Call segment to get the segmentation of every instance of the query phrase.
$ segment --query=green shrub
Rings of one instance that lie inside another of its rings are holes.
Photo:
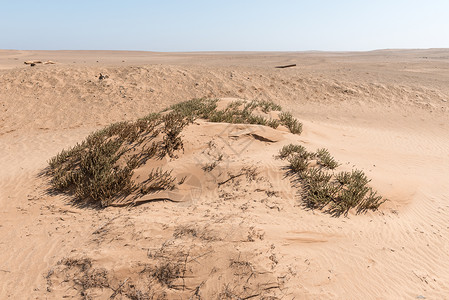
[[[267,121],[266,124],[268,126],[274,129],[278,128],[279,124],[280,126],[280,121],[275,119],[271,119]]]
[[[279,114],[280,122],[281,124],[285,126],[289,129],[291,133],[296,134],[301,134],[302,132],[302,124],[289,113],[287,112],[283,112]]]
[[[340,172],[336,174],[328,172],[329,169],[334,169],[339,165],[326,149],[319,149],[315,153],[307,152],[303,146],[290,144],[285,146],[280,150],[279,157],[288,160],[290,169],[293,173],[297,175],[302,187],[302,197],[304,205],[308,208],[313,209],[323,209],[334,216],[347,215],[350,209],[355,208],[357,213],[362,213],[368,210],[377,210],[380,205],[387,201],[366,185],[370,182],[364,173],[358,169],[351,172]],[[313,158],[317,158],[317,162],[320,167],[310,167],[310,163]]]
[[[293,155],[298,155],[306,159],[312,158],[314,154],[306,151],[305,147],[301,146],[303,145],[298,145],[290,144],[285,146],[281,149],[279,153],[279,157],[283,159],[288,158]]]
[[[323,148],[316,150],[316,156],[318,160],[318,164],[328,169],[334,169],[338,167],[340,165],[339,164],[330,154],[327,149]]]
[[[174,156],[175,151],[182,149],[183,145],[180,136],[181,131],[189,122],[177,113],[170,113],[163,116],[153,114],[134,122],[121,122],[113,124],[88,136],[83,142],[67,150],[62,151],[54,157],[50,159],[48,173],[52,177],[51,182],[54,189],[63,192],[72,192],[75,196],[74,203],[90,203],[104,207],[110,205],[115,199],[124,197],[138,190],[142,193],[148,193],[158,190],[171,188],[174,180],[169,173],[163,172],[157,169],[151,172],[147,181],[138,185],[132,180],[134,169],[153,157]],[[138,145],[142,145],[142,152],[131,156],[128,152]],[[162,135],[160,142],[153,141],[158,135]]]
[[[217,110],[217,100],[203,99],[195,99],[188,101],[179,103],[172,106],[169,108],[192,121],[196,118],[202,118],[210,121],[211,122],[220,122],[236,124],[253,124],[269,126],[275,129],[281,124],[285,125],[292,133],[299,134],[302,132],[302,124],[288,113],[280,113],[280,120],[268,119],[261,116],[254,115],[253,113],[256,108],[260,108],[263,112],[267,113],[271,111],[281,111],[281,106],[270,101],[264,101],[256,100],[249,102],[237,101],[231,102],[224,110]]]
[[[91,134],[82,142],[67,150],[63,150],[50,160],[47,174],[51,176],[51,185],[56,191],[74,193],[74,203],[90,203],[103,207],[109,205],[119,198],[123,198],[135,192],[142,194],[175,188],[175,180],[171,175],[171,171],[163,171],[159,169],[153,169],[149,175],[149,179],[137,185],[132,179],[135,169],[141,166],[150,159],[161,159],[167,155],[172,158],[176,158],[179,151],[184,149],[181,135],[183,128],[198,117],[214,122],[267,125],[276,128],[283,122],[291,123],[291,131],[297,133],[301,124],[290,116],[290,119],[284,117],[281,121],[265,118],[253,113],[255,109],[259,108],[266,113],[275,110],[281,110],[280,106],[268,101],[253,101],[249,102],[237,101],[230,103],[224,110],[217,110],[217,100],[207,99],[194,99],[173,105],[163,113],[152,113],[134,122],[118,122]],[[299,160],[293,164],[298,169],[305,169]],[[207,166],[206,171],[214,166]],[[137,148],[140,153],[134,153]]]
[[[187,101],[181,102],[171,106],[169,109],[171,109],[186,118],[189,118],[191,121],[196,118],[201,118],[208,119],[212,113],[212,112],[216,111],[217,105],[217,99],[209,99],[201,98],[199,99],[194,99]]]
[[[331,182],[332,175],[329,174],[319,169],[313,168],[306,173],[307,174],[302,176],[303,182],[303,200],[307,207],[313,209],[322,209],[326,206],[333,201],[333,197],[335,192],[335,189]]]
[[[183,143],[180,135],[184,127],[189,123],[186,118],[185,118],[180,114],[176,112],[173,112],[162,117],[164,128],[163,146],[162,148],[163,150],[159,156],[164,157],[167,153],[170,157],[174,157],[174,153],[176,150],[183,149]]]
[[[256,108],[261,108],[262,111],[266,113],[270,112],[271,111],[281,111],[282,109],[280,105],[276,104],[273,102],[265,100],[253,100],[247,104],[245,108],[249,110],[253,110]]]
[[[301,175],[302,174],[307,170],[309,163],[309,161],[305,158],[299,155],[293,155],[295,156],[291,156],[288,160],[290,164],[290,167],[292,171]]]
[[[116,166],[116,163],[124,153],[120,149],[123,142],[119,140],[108,140],[96,138],[77,146],[69,151],[64,152],[63,156],[59,155],[50,162],[51,170],[53,177],[51,182],[56,189],[73,191],[78,199],[90,199],[95,202],[99,202],[101,206],[107,206],[109,200],[113,196],[117,197],[130,192],[135,188],[131,180],[133,173],[132,169],[127,166],[121,168]]]

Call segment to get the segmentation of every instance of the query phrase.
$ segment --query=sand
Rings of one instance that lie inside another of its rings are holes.
[[[286,299],[395,299],[401,298],[444,299],[449,293],[449,75],[449,49],[393,50],[346,53],[170,53],[87,51],[28,51],[0,50],[0,265],[0,299],[50,299],[91,297],[101,299],[151,296],[181,299],[258,298],[270,296]],[[273,100],[304,123],[304,132],[298,137],[281,130],[274,132],[235,125],[199,123],[189,126],[185,134],[186,156],[182,163],[170,162],[176,169],[190,175],[193,194],[179,202],[160,201],[127,208],[110,207],[102,210],[72,206],[70,196],[48,193],[48,178],[40,176],[49,159],[63,149],[74,145],[93,131],[117,121],[133,120],[171,105],[195,97]],[[337,218],[323,212],[306,210],[282,170],[282,161],[272,158],[281,146],[292,141],[304,144],[310,151],[325,146],[346,169],[360,168],[372,179],[370,185],[390,200],[376,212]],[[212,139],[216,148],[233,157],[208,174],[195,165],[195,155],[208,149],[195,146]],[[257,181],[244,177],[211,190],[211,183],[239,171],[246,166],[258,166]],[[155,269],[168,265],[181,268],[183,276],[165,284],[154,280]],[[31,67],[23,62],[32,60],[56,62]],[[294,68],[274,69],[274,65],[297,64]],[[245,133],[248,129],[259,131],[261,139]],[[109,77],[99,81],[100,72]]]

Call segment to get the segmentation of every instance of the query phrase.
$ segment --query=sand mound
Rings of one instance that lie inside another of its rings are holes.
[[[310,153],[301,145],[294,145],[296,136],[285,137],[286,131],[294,135],[301,135],[303,125],[289,113],[281,111],[281,107],[272,102],[262,101],[195,99],[179,103],[159,114],[151,114],[134,122],[116,123],[92,134],[81,143],[68,150],[64,150],[50,160],[49,167],[45,173],[50,176],[54,191],[75,193],[74,203],[79,205],[116,206],[136,205],[151,201],[165,200],[177,202],[189,201],[197,189],[213,195],[219,187],[242,176],[255,180],[257,173],[257,165],[279,165],[272,160],[279,158],[289,161],[289,165],[278,168],[289,169],[290,180],[301,187],[304,205],[309,208],[325,209],[335,215],[347,214],[351,208],[357,207],[357,211],[375,210],[385,201],[366,185],[369,181],[362,171],[333,173],[327,170],[334,170],[340,165],[325,148]],[[208,182],[201,170],[214,179]],[[291,143],[280,149],[285,139]],[[202,185],[192,187],[192,180]],[[246,151],[252,155],[243,155]],[[217,123],[214,127],[210,122]],[[255,161],[253,155],[260,161]]]
[[[196,99],[178,104],[160,114],[152,114],[132,123],[117,123],[92,134],[84,141],[71,149],[62,151],[50,161],[50,168],[46,173],[52,177],[53,187],[60,191],[70,191],[76,194],[72,201],[75,205],[118,206],[134,206],[151,202],[170,201],[185,205],[213,206],[221,202],[228,202],[244,211],[262,204],[267,208],[279,211],[284,205],[323,209],[329,206],[334,215],[346,214],[358,203],[353,194],[350,203],[343,197],[322,194],[331,184],[327,181],[323,183],[321,177],[332,175],[324,170],[336,169],[339,165],[324,148],[315,152],[307,152],[303,146],[299,146],[302,124],[272,102],[225,99],[219,100]],[[66,295],[91,297],[123,295],[127,297],[166,297],[227,298],[280,297],[286,280],[279,281],[269,268],[278,263],[275,253],[262,263],[249,251],[239,252],[229,245],[230,241],[251,242],[264,240],[264,233],[252,226],[240,228],[230,236],[214,230],[212,223],[205,226],[181,223],[173,229],[173,237],[158,249],[148,248],[147,259],[130,256],[126,267],[108,266],[103,259],[114,256],[113,252],[103,253],[101,261],[95,256],[71,256],[60,261],[47,274],[47,289],[57,296],[63,290]],[[117,216],[96,229],[93,233],[98,241],[103,241],[109,234],[109,227]],[[343,183],[338,186],[341,191],[363,193],[362,199],[369,190],[363,191],[362,185],[344,187]],[[305,164],[300,173],[295,167],[295,160],[305,157],[316,160]],[[356,211],[376,210],[381,202]],[[309,205],[312,197],[316,202],[325,197],[327,202]],[[309,191],[310,197],[300,195],[298,188],[301,184],[303,192]],[[307,189],[311,182],[318,184],[313,191]],[[307,237],[306,242],[314,243],[322,241]],[[345,207],[338,213],[334,213],[340,205]],[[254,203],[243,203],[249,199]],[[302,179],[307,183],[299,184]]]

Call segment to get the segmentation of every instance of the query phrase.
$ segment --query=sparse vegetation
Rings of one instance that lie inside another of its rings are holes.
[[[279,157],[283,159],[288,158],[294,155],[295,154],[300,154],[300,156],[304,156],[304,155],[308,156],[309,154],[306,150],[302,145],[296,145],[290,144],[285,146],[280,150]]]
[[[200,98],[198,99],[194,99],[187,101],[181,102],[171,106],[171,107],[166,110],[172,110],[189,119],[192,121],[197,118],[209,119],[210,115],[215,111],[216,111],[218,99],[210,99]]]
[[[290,157],[288,160],[290,164],[290,167],[292,171],[301,175],[306,171],[309,165],[309,163],[308,159],[300,155],[297,155]]]
[[[64,150],[49,161],[48,174],[52,176],[51,182],[56,191],[71,192],[75,195],[75,203],[89,203],[98,205],[102,207],[109,206],[114,199],[126,196],[133,192],[138,190],[142,193],[148,193],[163,189],[173,188],[174,178],[168,173],[161,170],[155,170],[149,174],[148,180],[141,184],[136,184],[132,178],[135,169],[151,158],[168,156],[173,157],[176,151],[181,150],[183,146],[180,135],[182,128],[187,125],[187,121],[177,113],[172,113],[162,116],[153,114],[134,122],[122,122],[114,124],[89,136],[81,143],[68,150]],[[142,151],[136,153],[132,151],[139,147]]]
[[[203,171],[207,172],[211,172],[218,164],[218,162],[216,161],[208,163],[207,163],[202,167]]]
[[[161,159],[166,156],[176,158],[180,151],[184,149],[181,133],[186,126],[198,117],[214,122],[223,122],[237,124],[255,124],[268,126],[276,128],[281,124],[285,125],[294,133],[300,133],[303,125],[287,113],[279,113],[280,120],[264,118],[259,112],[281,111],[281,106],[269,101],[253,101],[249,102],[237,101],[231,102],[225,109],[217,110],[217,100],[205,99],[194,99],[171,106],[163,113],[157,114],[153,113],[134,122],[119,122],[111,125],[90,135],[82,142],[67,150],[62,151],[50,160],[47,174],[51,176],[51,184],[56,191],[72,193],[75,197],[74,202],[78,204],[94,204],[103,207],[110,205],[116,200],[125,198],[132,193],[143,194],[152,193],[162,190],[170,190],[174,188],[176,179],[171,175],[171,170],[153,169],[144,182],[137,184],[133,178],[134,170],[152,159]],[[210,172],[218,165],[215,161],[203,167],[206,172]]]
[[[280,151],[279,157],[283,159],[287,159],[290,163],[289,167],[292,173],[298,176],[302,189],[302,197],[304,204],[307,208],[324,210],[334,216],[347,215],[350,209],[355,208],[357,213],[362,213],[368,210],[377,210],[380,205],[386,201],[367,185],[370,181],[362,171],[358,170],[354,170],[351,172],[340,172],[335,174],[328,171],[338,167],[338,163],[330,154],[326,148],[318,149],[315,153],[307,152],[303,146],[291,144],[283,147]],[[311,167],[311,160],[317,158],[317,167]]]
[[[316,156],[318,160],[318,163],[322,166],[329,169],[334,169],[338,167],[340,165],[339,164],[330,154],[327,149],[323,148],[316,150]]]
[[[192,120],[196,118],[201,118],[206,119],[212,122],[220,122],[236,124],[238,123],[247,124],[253,124],[269,126],[276,129],[281,124],[286,125],[292,133],[300,134],[302,131],[302,124],[297,120],[293,118],[291,114],[285,113],[280,113],[280,120],[274,119],[268,119],[253,113],[258,108],[265,113],[272,111],[281,111],[281,107],[273,102],[267,101],[260,101],[256,100],[249,102],[237,101],[231,102],[224,110],[217,110],[217,100],[203,99],[194,99],[189,101],[184,102],[171,106],[172,110]]]
[[[302,124],[289,113],[287,112],[283,112],[279,114],[280,124],[284,125],[285,126],[289,129],[291,133],[297,134],[301,134],[302,132]]]
[[[203,99],[193,99],[173,106],[163,114],[151,114],[134,122],[121,122],[113,124],[88,136],[83,142],[67,150],[63,150],[49,161],[48,173],[52,176],[51,183],[56,190],[75,194],[75,203],[93,203],[102,207],[110,205],[114,200],[126,197],[132,193],[143,195],[163,190],[173,190],[176,186],[176,178],[172,176],[172,170],[164,170],[159,167],[151,170],[147,179],[138,184],[133,179],[134,170],[151,159],[160,159],[166,156],[176,158],[180,151],[184,149],[180,133],[188,124],[197,118],[201,118],[214,122],[240,123],[265,125],[275,128],[280,124],[287,126],[292,133],[300,134],[303,126],[288,113],[280,112],[279,120],[266,118],[253,113],[258,109],[266,113],[273,110],[280,111],[280,106],[268,101],[232,102],[224,109],[217,110],[217,100]],[[329,172],[339,166],[338,162],[331,156],[327,149],[322,148],[314,152],[308,152],[303,146],[290,144],[283,147],[279,154],[280,158],[287,159],[292,173],[296,174],[301,182],[304,202],[307,207],[315,209],[324,209],[334,215],[347,214],[352,207],[359,213],[377,209],[385,200],[366,185],[370,182],[362,171],[342,172],[335,174]],[[249,180],[255,180],[256,170],[249,168],[236,175],[229,174],[229,179],[218,183],[219,186],[237,177],[246,175]],[[210,173],[222,158],[221,155],[217,160],[204,166],[203,170]],[[178,183],[183,183],[183,178]]]
[[[175,186],[174,181],[177,179],[171,176],[171,171],[163,171],[160,167],[152,170],[148,176],[148,178],[141,187],[140,193],[144,195],[153,192],[161,190],[172,190]]]
[[[90,289],[99,288],[104,288],[111,289],[111,286],[109,282],[109,275],[107,270],[102,268],[93,268],[91,259],[85,258],[81,259],[71,258],[65,258],[57,263],[58,267],[65,269],[65,275],[66,277],[70,276],[73,277],[73,284],[77,291],[78,290],[81,296],[87,296]],[[46,277],[47,283],[47,291],[51,292],[53,283],[52,278],[54,274],[54,270],[53,269],[48,272]],[[86,299],[91,299],[88,297],[83,297]]]
[[[165,261],[160,264],[156,266],[152,275],[155,279],[157,279],[160,284],[167,286],[170,288],[176,288],[173,285],[174,280],[179,279],[177,278],[182,278],[185,271],[183,269],[184,266],[180,263],[176,263],[167,261]]]
[[[279,105],[274,103],[274,102],[263,100],[253,100],[248,104],[248,108],[251,109],[260,108],[263,112],[267,113],[271,111],[281,111],[282,109],[283,108]]]

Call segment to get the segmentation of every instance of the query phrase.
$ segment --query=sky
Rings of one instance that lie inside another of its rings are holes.
[[[449,48],[449,0],[308,0],[225,0],[219,1],[207,0],[162,0],[158,1],[124,0],[57,0],[0,0],[0,49],[41,50],[133,50],[183,52],[188,51],[304,51],[311,50],[334,51],[361,51],[379,49],[408,48]]]

